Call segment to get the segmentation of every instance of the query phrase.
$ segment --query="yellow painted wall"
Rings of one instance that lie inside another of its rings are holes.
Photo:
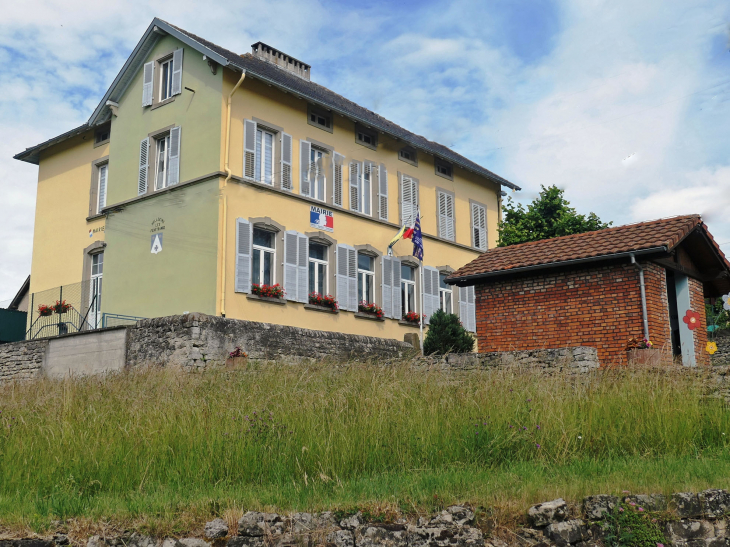
[[[94,132],[90,130],[84,134],[65,141],[41,153],[39,168],[31,273],[31,293],[82,281],[84,249],[95,241],[104,241],[104,218],[87,222],[93,162],[109,154],[109,144],[94,148]]]

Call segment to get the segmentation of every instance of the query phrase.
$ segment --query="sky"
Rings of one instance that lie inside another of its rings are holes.
[[[154,16],[243,54],[252,43],[261,40],[311,65],[313,80],[411,130],[450,147],[523,188],[511,198],[526,204],[536,197],[542,185],[557,184],[580,213],[593,212],[616,225],[680,214],[700,213],[726,254],[730,249],[730,4],[729,0],[552,0],[357,1],[291,0],[194,2],[183,0],[85,2],[78,0],[28,0],[4,5],[0,33],[0,305],[12,298],[30,271],[37,176],[37,166],[11,159],[14,154],[86,122]]]

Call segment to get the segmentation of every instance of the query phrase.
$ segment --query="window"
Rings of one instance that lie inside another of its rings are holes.
[[[271,285],[275,283],[275,263],[275,241],[276,233],[259,228],[254,228],[253,233],[252,281],[252,284],[262,284]]]
[[[155,139],[156,150],[155,167],[155,189],[158,190],[164,188],[168,185],[169,167],[170,134]]]
[[[475,202],[471,202],[472,216],[472,243],[475,248],[485,251],[487,250],[486,210],[484,206]]]
[[[326,184],[325,167],[325,159],[327,152],[321,150],[311,146],[310,157],[310,180],[312,185],[311,189],[312,193],[311,197],[324,202],[326,198],[325,193]]]
[[[88,319],[89,325],[93,328],[98,328],[101,320],[101,302],[102,288],[103,264],[104,252],[99,252],[91,256],[91,273],[89,289],[89,306]]]
[[[256,151],[255,174],[255,180],[269,185],[273,184],[273,165],[274,143],[274,134],[259,127],[256,133]]]
[[[375,282],[374,275],[374,257],[362,253],[358,253],[358,302],[373,303],[374,301],[374,286]]]
[[[369,162],[360,162],[354,161],[350,163],[350,209],[356,211],[369,215],[371,214],[371,193],[373,178],[377,178],[377,166]]]
[[[405,175],[400,175],[401,181],[401,224],[410,227],[414,225],[418,209],[419,195],[418,184],[418,180],[412,177]]]
[[[440,305],[440,309],[446,313],[453,313],[453,307],[452,300],[453,294],[452,287],[444,282],[447,277],[448,277],[448,273],[439,273],[439,289]]]
[[[172,62],[172,58],[167,59],[159,64],[160,72],[160,78],[159,87],[160,91],[159,96],[159,101],[164,101],[172,96],[172,77],[173,71]]]
[[[401,300],[402,306],[401,313],[401,317],[404,317],[407,313],[416,311],[415,296],[416,292],[415,273],[415,269],[407,265],[401,265]]]
[[[308,108],[308,124],[332,133],[333,132],[332,123],[332,115],[316,107],[309,105]]]
[[[355,130],[356,142],[359,144],[375,150],[377,149],[377,133],[374,131],[360,126],[356,126]]]
[[[418,164],[417,159],[417,155],[415,149],[408,147],[403,147],[399,152],[399,158],[400,160],[415,166],[419,165]]]
[[[309,293],[319,293],[324,295],[328,294],[328,279],[327,275],[328,265],[328,246],[317,243],[309,242]]]
[[[438,233],[439,237],[452,241],[456,240],[455,239],[454,198],[454,193],[439,189],[437,191],[437,205]]]
[[[95,140],[94,144],[99,145],[104,143],[110,140],[110,129],[107,125],[107,127],[97,130],[95,134]]]
[[[435,173],[438,175],[451,180],[453,176],[452,171],[452,165],[445,161],[435,157]]]
[[[371,193],[373,173],[374,166],[368,162],[364,162],[363,165],[362,192],[361,205],[362,205],[361,212],[367,215],[371,215],[371,201],[372,193]]]
[[[108,164],[98,166],[98,197],[96,213],[100,213],[106,204],[106,193],[108,173]]]

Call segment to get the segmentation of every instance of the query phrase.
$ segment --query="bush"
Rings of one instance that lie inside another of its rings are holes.
[[[635,503],[631,502],[621,504],[608,514],[603,524],[605,534],[604,543],[609,547],[622,547],[626,546],[637,547],[653,547],[666,544],[666,540],[656,519]]]
[[[458,317],[454,314],[448,314],[441,310],[437,310],[431,317],[429,323],[429,327],[424,344],[424,354],[428,355],[435,354],[442,355],[448,353],[467,353],[473,350],[475,340],[466,330],[462,325]]]

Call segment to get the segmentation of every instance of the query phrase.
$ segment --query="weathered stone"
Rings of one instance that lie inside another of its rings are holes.
[[[359,547],[376,547],[380,546],[389,547],[407,547],[408,543],[408,539],[406,526],[399,524],[367,524],[358,528],[355,532],[355,544]]]
[[[727,514],[730,510],[730,495],[727,491],[719,489],[710,489],[699,493],[698,497],[701,509],[702,515],[711,518],[717,518]]]
[[[293,534],[300,534],[312,531],[315,527],[315,517],[310,513],[299,512],[291,516],[291,529]]]
[[[283,531],[284,524],[280,516],[273,513],[266,513],[249,511],[242,516],[238,523],[238,536],[260,537],[266,534],[273,535],[280,535]]]
[[[340,519],[339,526],[346,530],[354,530],[363,524],[362,512],[355,513],[356,514],[341,520]]]
[[[60,533],[56,533],[53,537],[53,543],[57,546],[64,546],[69,545],[70,542],[68,536],[64,534]]]
[[[330,511],[319,513],[314,516],[314,522],[316,528],[321,528],[325,529],[337,527],[336,517],[335,517],[334,513]]]
[[[707,521],[699,520],[681,520],[677,521],[668,522],[665,527],[667,535],[673,544],[682,541],[701,539],[708,539],[714,537],[715,530],[712,524]]]
[[[204,530],[204,534],[206,538],[211,539],[218,539],[223,538],[227,536],[229,531],[227,523],[222,518],[218,518],[206,523]]]
[[[619,501],[617,497],[609,495],[596,495],[585,497],[583,501],[583,509],[586,518],[590,520],[598,520],[603,519],[606,514],[609,513],[618,505]]]
[[[197,538],[184,538],[178,540],[179,545],[183,547],[210,547],[209,543],[201,539]]]
[[[501,539],[491,537],[485,540],[485,542],[484,547],[509,547],[509,544]]]
[[[533,527],[543,527],[553,523],[566,520],[568,513],[567,503],[561,498],[555,500],[535,505],[529,508],[528,513],[528,517]]]
[[[462,526],[468,524],[473,524],[475,516],[473,512],[468,508],[464,506],[450,506],[445,510],[452,516],[453,520],[457,525]]]
[[[0,547],[53,547],[53,541],[37,538],[31,538],[27,539],[0,539]]]
[[[683,493],[675,493],[672,497],[672,501],[676,509],[676,513],[681,518],[690,518],[702,516],[702,509],[697,495],[693,493],[685,492]]]
[[[335,547],[353,547],[355,546],[353,533],[349,530],[338,530],[330,533],[327,537],[327,545],[331,544]]]
[[[579,519],[560,522],[556,522],[549,525],[545,530],[545,535],[559,545],[564,545],[576,543],[587,539],[587,530],[583,521]]]
[[[264,537],[260,536],[234,536],[229,538],[226,544],[229,547],[266,547],[266,543]]]
[[[466,527],[444,526],[428,527],[408,526],[408,543],[409,547],[484,547],[484,540],[482,532],[478,528]]]
[[[653,494],[649,495],[643,494],[628,496],[625,498],[627,502],[637,504],[635,505],[649,511],[665,511],[668,506],[667,501],[665,496],[661,494]]]

